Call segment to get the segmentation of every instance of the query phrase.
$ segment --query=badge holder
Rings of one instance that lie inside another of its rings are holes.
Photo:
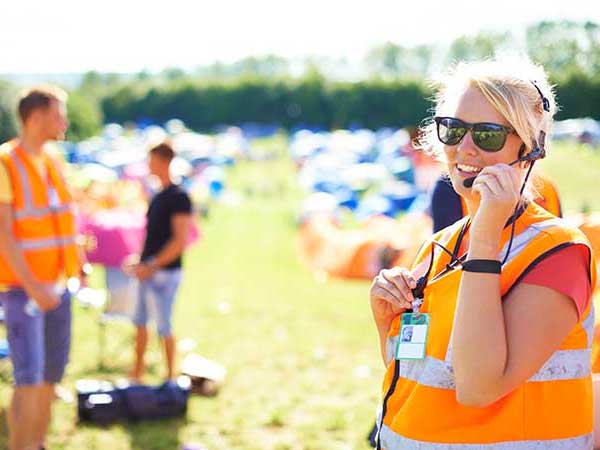
[[[401,314],[401,326],[398,337],[398,341],[395,354],[396,359],[401,360],[416,360],[424,358],[430,319],[429,314],[418,312],[423,299],[416,299],[413,303],[413,312]]]

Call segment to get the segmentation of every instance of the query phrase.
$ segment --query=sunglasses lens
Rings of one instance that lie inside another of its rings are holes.
[[[447,145],[455,145],[459,143],[466,133],[467,129],[463,126],[462,122],[455,119],[448,118],[444,118],[438,121],[438,136],[441,142]]]
[[[472,131],[473,140],[476,145],[482,149],[488,151],[499,151],[504,146],[508,132],[492,125],[484,125]]]

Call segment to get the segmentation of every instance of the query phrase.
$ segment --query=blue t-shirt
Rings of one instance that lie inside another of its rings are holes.
[[[461,219],[463,216],[462,206],[459,194],[456,193],[448,176],[444,173],[436,182],[431,194],[430,205],[430,210],[433,221],[433,231],[436,232],[443,229]]]

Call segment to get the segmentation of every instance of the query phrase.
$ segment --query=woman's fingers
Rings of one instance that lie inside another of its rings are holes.
[[[519,173],[516,169],[506,164],[499,164],[491,167],[494,171],[498,179],[506,191],[518,194],[520,190],[521,180]]]
[[[488,186],[484,183],[480,183],[476,184],[474,183],[472,188],[473,192],[475,192],[479,194],[482,198],[487,197],[489,197],[493,195],[493,193]]]
[[[519,183],[520,185],[518,174],[516,170],[505,164],[495,165],[494,167],[497,179],[498,179],[506,192],[514,195],[518,195],[520,188]]]
[[[484,197],[486,196],[483,194],[490,194],[486,197],[494,196],[492,197],[497,197],[502,194],[502,190],[501,186],[499,182],[494,175],[490,174],[480,174],[475,180],[473,184],[473,191],[478,192]]]
[[[371,291],[373,295],[378,296],[391,303],[395,303],[404,308],[411,308],[413,299],[411,287],[417,284],[409,272],[395,267],[394,269],[382,270],[375,279]]]
[[[483,194],[490,194],[499,199],[508,202],[513,202],[517,200],[519,195],[519,181],[516,172],[511,168],[504,164],[497,164],[499,165],[489,166],[483,169],[481,173],[477,176],[473,184],[474,191]],[[483,185],[487,186],[488,189],[479,189]]]
[[[393,298],[398,299],[402,299],[402,294],[400,290],[394,284],[390,282],[380,274],[376,279],[376,285],[387,292]]]
[[[371,291],[371,295],[372,299],[382,300],[388,303],[392,306],[402,309],[410,308],[412,305],[404,300],[401,300],[382,287],[380,286],[374,286]]]
[[[416,285],[416,281],[410,272],[405,269],[401,268],[395,268],[387,270],[382,270],[381,274],[386,280],[394,285],[402,294],[407,300],[411,301],[415,300],[412,294],[412,290]]]

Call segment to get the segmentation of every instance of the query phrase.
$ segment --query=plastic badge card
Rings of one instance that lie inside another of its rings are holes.
[[[396,359],[423,359],[425,356],[425,350],[430,319],[429,314],[423,313],[416,314],[412,313],[403,313],[401,320],[401,327],[398,342],[396,349]]]

